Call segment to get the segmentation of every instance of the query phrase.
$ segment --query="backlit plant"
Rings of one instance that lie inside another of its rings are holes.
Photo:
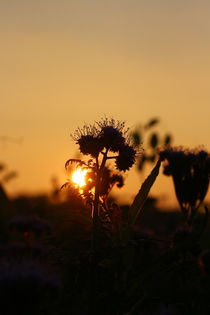
[[[92,198],[93,210],[92,214],[93,220],[93,242],[95,243],[97,238],[101,205],[103,209],[106,207],[105,201],[108,194],[115,183],[120,187],[123,185],[123,179],[121,175],[109,169],[106,164],[109,161],[114,161],[115,168],[118,172],[123,171],[125,172],[131,168],[135,162],[138,150],[132,143],[128,133],[128,129],[125,128],[125,122],[118,121],[111,118],[105,118],[91,125],[86,125],[82,128],[78,128],[72,136],[73,140],[79,145],[80,152],[83,154],[92,157],[87,162],[76,159],[71,159],[66,162],[66,168],[71,162],[76,162],[78,166],[85,170],[86,183],[80,192],[86,197]],[[94,248],[97,244],[93,244]]]
[[[172,134],[168,133],[163,134],[161,131],[162,128],[160,124],[161,122],[159,118],[155,117],[154,117],[144,124],[140,124],[136,126],[132,133],[132,137],[134,142],[136,145],[140,145],[142,142],[144,145],[144,150],[140,156],[138,157],[136,165],[137,165],[137,169],[140,173],[144,171],[146,165],[152,164],[156,161],[157,157],[157,151],[158,147],[162,146],[166,147],[170,146],[173,140]]]
[[[164,170],[164,174],[172,177],[174,185],[176,196],[182,211],[186,219],[187,220],[191,220],[199,207],[202,203],[207,193],[209,185],[210,165],[210,155],[206,151],[202,150],[187,150],[180,147],[176,148],[172,148],[164,150],[159,152],[161,159],[165,160]]]

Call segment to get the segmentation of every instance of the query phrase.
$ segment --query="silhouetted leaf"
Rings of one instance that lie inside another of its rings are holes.
[[[150,190],[156,179],[159,173],[159,169],[161,164],[161,160],[159,159],[156,164],[154,168],[152,170],[150,174],[146,179],[142,185],[131,206],[129,212],[129,221],[130,225],[133,225],[135,222],[146,200]]]
[[[159,122],[159,119],[157,118],[153,118],[155,119],[151,119],[144,127],[146,129],[148,129],[155,125]]]
[[[60,190],[61,190],[65,188],[69,188],[71,184],[69,183],[71,182],[67,182],[63,184],[60,188]]]
[[[139,160],[138,163],[138,167],[137,165],[138,169],[139,170],[141,171],[143,169],[144,165],[144,164],[147,159],[145,155],[146,154],[142,154],[142,155]]]
[[[141,140],[142,138],[141,133],[136,131],[136,133],[135,131],[132,135],[135,146],[136,144],[137,146],[141,144]]]
[[[63,184],[60,189],[61,190],[65,189],[68,190],[69,193],[74,195],[75,196],[81,197],[80,196],[80,194],[78,190],[73,184],[74,183],[68,182],[67,182]]]
[[[79,159],[71,159],[67,160],[67,162],[65,164],[65,168],[66,168],[70,165],[68,164],[76,163],[80,166],[84,165],[87,166],[87,164],[83,161]]]
[[[171,135],[166,135],[164,141],[164,145],[170,145],[172,140],[172,139]]]
[[[150,162],[154,163],[156,158],[156,155],[154,154],[150,155],[149,158]]]
[[[153,133],[150,138],[149,143],[152,148],[156,148],[158,144],[159,140],[157,134],[155,133]]]

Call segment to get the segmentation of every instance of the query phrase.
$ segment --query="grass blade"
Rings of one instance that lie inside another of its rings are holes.
[[[146,200],[150,190],[155,181],[157,176],[158,176],[161,163],[161,160],[159,159],[156,164],[155,166],[152,170],[150,174],[143,183],[132,204],[129,211],[129,224],[132,225],[134,224]]]

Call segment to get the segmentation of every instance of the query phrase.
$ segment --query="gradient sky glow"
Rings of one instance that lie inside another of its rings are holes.
[[[164,132],[170,131],[174,136],[176,145],[182,144],[191,147],[202,145],[210,149],[210,26],[210,0],[204,0],[93,0],[9,0],[0,2],[0,36],[1,40],[0,61],[0,136],[23,139],[22,144],[0,142],[1,155],[0,160],[6,163],[9,169],[16,169],[20,175],[5,187],[10,193],[22,191],[29,192],[47,190],[51,187],[50,178],[56,174],[61,184],[65,181],[64,164],[67,159],[75,156],[77,148],[68,136],[79,126],[99,119],[105,115],[126,121],[128,126],[146,122],[150,117],[159,116],[162,122],[161,127]],[[152,191],[167,201],[166,191],[172,191],[171,180],[159,177]],[[128,180],[124,195],[137,192],[139,186],[138,175],[133,171]]]

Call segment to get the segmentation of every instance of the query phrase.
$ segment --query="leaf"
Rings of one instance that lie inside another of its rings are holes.
[[[150,174],[143,183],[131,206],[129,212],[129,224],[132,225],[134,224],[146,200],[150,190],[155,181],[157,176],[158,176],[161,163],[161,160],[159,159],[156,164],[155,166],[152,170]]]
[[[144,127],[146,129],[148,129],[155,125],[159,122],[159,119],[158,118],[154,118],[150,120]]]
[[[156,158],[156,154],[153,154],[149,156],[149,161],[152,163],[154,163]]]
[[[139,160],[138,165],[139,166],[137,166],[139,171],[143,171],[142,170],[144,166],[144,164],[147,159],[146,155],[143,153]]]
[[[164,141],[164,145],[166,145],[166,146],[171,144],[172,139],[171,135],[166,135]]]
[[[158,137],[156,133],[153,133],[150,138],[149,143],[150,145],[153,149],[157,147],[158,143],[159,142]]]
[[[79,159],[71,159],[67,160],[67,162],[65,164],[65,168],[68,168],[69,164],[76,163],[81,166],[82,165],[83,165],[87,166],[85,162]]]
[[[71,184],[68,182],[64,183],[60,188],[60,190],[65,189],[63,188],[68,188]]]
[[[134,146],[135,145],[137,146],[141,144],[141,141],[142,137],[140,133],[141,132],[137,132],[137,131],[133,133],[132,136],[134,142]]]

